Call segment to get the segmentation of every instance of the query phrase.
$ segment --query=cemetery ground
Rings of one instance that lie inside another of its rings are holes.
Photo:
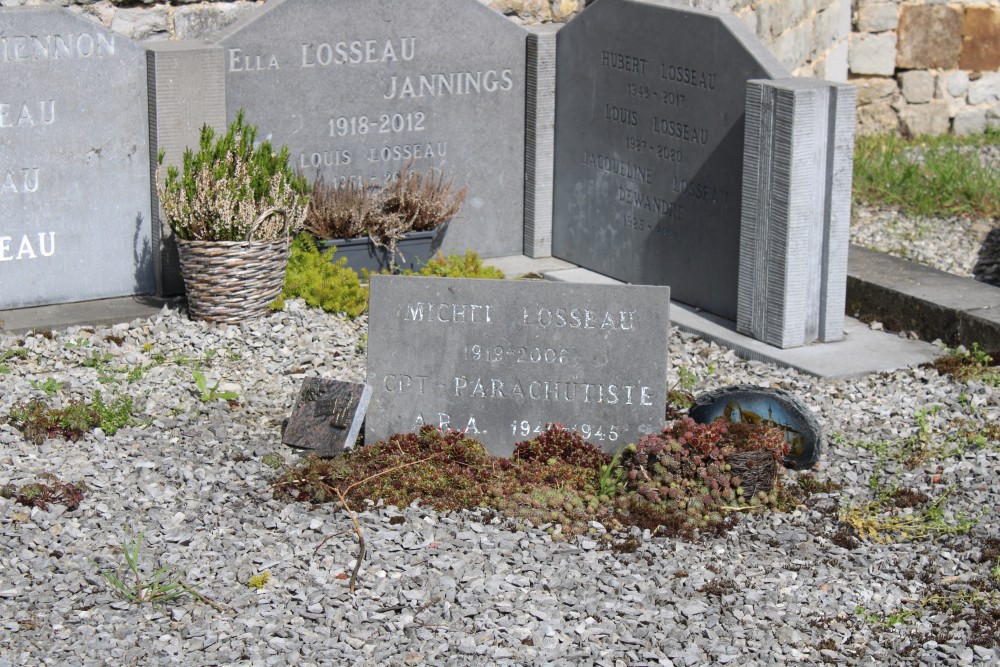
[[[484,506],[471,494],[468,510],[443,511],[432,496],[397,505],[355,498],[353,515],[286,482],[304,476],[296,455],[281,444],[281,430],[304,376],[364,380],[368,319],[332,314],[290,298],[284,311],[240,325],[208,325],[168,308],[154,317],[111,326],[0,334],[0,623],[0,665],[210,664],[507,664],[690,665],[713,664],[994,664],[1000,656],[1000,431],[1000,371],[979,347],[951,351],[938,365],[830,381],[737,358],[734,353],[673,328],[669,335],[671,410],[684,410],[680,397],[739,383],[782,388],[805,401],[829,439],[817,468],[781,474],[782,492],[755,510],[748,502],[717,509],[720,517],[696,528],[675,523],[629,525],[602,489],[598,462],[583,494],[571,485],[507,487]],[[389,472],[383,492],[396,492],[406,486]],[[359,563],[359,534],[367,546]]]
[[[485,506],[457,512],[435,512],[432,497],[403,506],[359,503],[356,516],[367,545],[353,595],[348,588],[359,546],[351,518],[336,503],[318,505],[276,497],[274,484],[297,458],[280,444],[281,425],[306,374],[362,381],[365,367],[365,316],[352,320],[291,300],[284,311],[238,326],[195,323],[175,311],[107,328],[80,328],[0,337],[2,414],[33,398],[53,406],[100,402],[97,428],[85,421],[52,437],[28,438],[10,422],[0,426],[5,497],[0,500],[2,586],[0,664],[503,664],[707,664],[737,660],[744,664],[988,663],[996,658],[1000,615],[1000,507],[997,375],[980,350],[951,356],[955,368],[917,368],[851,380],[826,381],[748,361],[675,329],[671,333],[672,388],[697,393],[739,382],[784,388],[805,400],[831,439],[819,468],[784,475],[789,502],[771,511],[732,511],[720,529],[676,535],[592,520],[560,523],[510,507],[506,513]],[[527,510],[540,489],[517,489]],[[123,587],[115,587],[103,573],[116,573]],[[131,553],[138,575],[127,569]]]

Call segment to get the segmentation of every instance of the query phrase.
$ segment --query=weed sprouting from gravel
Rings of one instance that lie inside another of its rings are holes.
[[[61,504],[71,511],[78,509],[88,489],[83,482],[66,482],[59,480],[53,473],[44,473],[40,476],[47,481],[29,483],[18,486],[9,483],[0,488],[0,497],[14,499],[17,504],[47,510],[51,504]]]

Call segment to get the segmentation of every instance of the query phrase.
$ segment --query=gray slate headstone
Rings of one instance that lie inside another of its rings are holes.
[[[3,25],[0,31],[0,276],[0,309],[148,293],[154,290],[150,232],[150,186],[146,102],[145,52],[137,44],[67,10],[51,7],[3,8]]]
[[[335,456],[353,447],[360,431],[371,395],[371,387],[365,384],[309,377],[304,380],[291,415],[282,436],[282,442],[289,446],[308,451],[320,456]]]
[[[844,326],[856,96],[854,86],[806,78],[771,80],[753,80],[747,83],[747,110],[737,331],[785,349],[815,341],[830,342],[842,339]]]
[[[472,248],[485,257],[522,253],[524,205],[525,69],[526,31],[475,0],[273,0],[219,38],[225,51],[227,116],[231,121],[240,109],[275,146],[289,145],[294,168],[300,168],[311,181],[319,170],[327,181],[382,180],[404,168],[412,157],[415,172],[438,168],[459,187],[468,185],[468,197],[457,218],[450,223],[442,245],[445,252]]]
[[[412,432],[427,424],[467,432],[496,455],[509,456],[515,444],[541,434],[549,423],[561,423],[610,453],[648,433],[660,432],[664,421],[669,323],[669,288],[644,286],[585,285],[535,281],[473,280],[373,275],[371,279],[367,374],[373,393],[366,425],[366,443],[372,443],[398,432]]]
[[[627,283],[669,285],[675,299],[732,320],[736,320],[746,81],[787,76],[787,71],[736,17],[692,9],[664,0],[598,0],[558,33],[555,183],[552,254]]]

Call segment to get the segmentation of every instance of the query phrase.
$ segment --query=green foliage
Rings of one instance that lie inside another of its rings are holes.
[[[14,359],[25,359],[28,355],[28,350],[20,347],[17,347],[3,351],[0,355],[0,373],[7,374],[11,373],[10,366],[4,362]]]
[[[963,346],[947,349],[944,355],[935,360],[932,364],[940,373],[949,375],[958,381],[963,382],[974,380],[993,386],[1000,386],[1000,374],[992,356],[980,348],[979,344],[974,342],[969,350]]]
[[[861,538],[880,543],[928,539],[944,535],[968,533],[977,523],[979,517],[969,518],[960,513],[950,514],[945,512],[945,501],[952,491],[952,486],[934,500],[924,496],[924,503],[915,507],[912,501],[898,502],[899,490],[895,485],[878,485],[876,497],[871,501],[848,504],[841,508],[839,520],[852,527]]]
[[[427,265],[416,272],[412,270],[406,270],[403,275],[416,275],[432,277],[461,278],[504,279],[505,275],[502,271],[493,267],[484,265],[482,259],[473,250],[466,250],[464,255],[451,254],[446,257],[439,253],[428,261]]]
[[[368,292],[354,271],[346,266],[346,257],[333,262],[335,247],[321,253],[314,238],[306,234],[300,234],[292,243],[281,300],[289,298],[303,298],[310,307],[319,307],[328,312],[343,313],[352,318],[356,317],[367,309]],[[283,301],[275,307],[283,307]]]
[[[269,571],[266,570],[251,577],[247,583],[247,587],[256,590],[261,590],[268,582],[271,576]]]
[[[940,412],[940,406],[934,406],[929,408],[916,410],[914,416],[916,432],[911,436],[890,440],[853,442],[854,446],[870,451],[875,454],[881,464],[891,460],[910,468],[925,464],[930,461],[951,458],[976,449],[996,449],[995,442],[1000,434],[997,423],[971,423],[965,420],[936,427],[931,424],[932,418]]]
[[[925,216],[958,215],[1000,218],[1000,172],[985,166],[979,160],[978,152],[969,148],[979,145],[1000,145],[1000,131],[992,131],[972,138],[941,137],[937,138],[921,137],[910,141],[893,135],[858,137],[855,147],[854,174],[854,198],[857,203],[898,208],[907,213]]]
[[[192,374],[202,402],[209,402],[221,399],[227,401],[236,401],[239,397],[237,393],[233,391],[219,391],[218,389],[222,380],[217,380],[213,386],[209,387],[206,377],[203,373],[196,369],[192,369]]]
[[[724,512],[777,506],[781,498],[781,487],[775,484],[789,447],[781,430],[768,426],[748,423],[730,423],[721,419],[708,424],[698,424],[689,418],[683,418],[659,434],[644,437],[639,443],[626,449],[621,463],[628,472],[626,488],[635,493],[639,502],[655,506],[664,517],[673,517],[673,522],[690,529],[721,523]]]
[[[132,416],[134,402],[131,396],[125,395],[116,397],[111,404],[105,404],[100,390],[95,390],[92,406],[92,411],[96,413],[99,427],[108,435],[114,435],[118,430],[134,423]]]
[[[50,397],[54,395],[64,385],[49,376],[44,383],[37,380],[30,380],[29,383],[35,389],[43,392]]]
[[[361,508],[366,500],[380,500],[390,505],[405,506],[418,499],[424,504],[440,511],[489,506],[516,520],[530,521],[536,525],[560,524],[563,536],[587,532],[591,521],[601,522],[610,531],[629,524],[656,529],[665,525],[669,534],[689,534],[693,527],[704,527],[709,524],[690,524],[667,504],[648,502],[625,476],[632,467],[619,467],[617,458],[635,463],[635,445],[613,457],[556,424],[532,440],[517,444],[510,459],[490,456],[480,443],[457,431],[442,432],[427,426],[417,434],[398,434],[385,441],[358,448],[332,460],[312,457],[296,467],[285,469],[272,486],[276,498],[317,503],[338,501],[338,490],[353,508]],[[721,448],[744,449],[757,447],[778,467],[784,451],[783,434],[773,435],[763,427],[747,425],[727,425],[733,432]],[[758,506],[774,505],[774,491],[754,499]],[[722,525],[724,508],[718,507],[713,521]]]
[[[172,573],[170,566],[163,566],[148,577],[144,576],[139,565],[139,554],[144,533],[140,532],[138,536],[133,537],[127,533],[122,546],[128,572],[104,570],[100,572],[102,576],[123,599],[140,604],[148,602],[154,605],[172,601],[189,594],[202,602],[206,601],[198,592],[183,581],[183,573]]]
[[[70,401],[62,407],[51,406],[44,400],[37,399],[14,405],[10,410],[8,418],[13,425],[21,430],[27,440],[39,444],[50,438],[62,437],[75,442],[85,433],[99,427],[108,435],[113,435],[121,428],[132,423],[133,399],[129,396],[119,396],[110,404],[105,403],[100,390],[95,390],[93,400],[89,403],[78,399]]]
[[[59,480],[54,474],[44,472],[41,476],[48,482],[37,482],[25,484],[17,487],[9,483],[0,488],[0,497],[14,499],[16,503],[29,507],[36,507],[43,510],[47,510],[50,504],[62,504],[70,511],[76,510],[80,505],[88,489],[83,482],[70,483]]]
[[[869,624],[884,629],[891,629],[900,624],[904,623],[911,618],[916,616],[916,612],[905,608],[901,608],[890,614],[882,612],[870,612],[864,606],[858,605],[855,610],[855,614],[864,621]]]
[[[207,125],[202,127],[198,152],[187,149],[183,157],[183,170],[167,166],[165,183],[157,189],[170,226],[180,239],[220,241],[244,241],[252,231],[255,240],[272,240],[284,236],[287,219],[294,229],[305,215],[307,186],[303,176],[296,176],[288,165],[289,152],[285,145],[276,153],[268,140],[257,145],[257,128],[244,122],[242,109],[223,135],[217,138],[215,130]],[[267,215],[270,210],[280,211],[283,215],[272,217]],[[158,157],[162,166],[164,155],[162,150]]]
[[[283,456],[277,452],[267,452],[261,459],[261,463],[266,466],[273,469],[280,469],[285,466],[285,460]]]
[[[599,495],[607,497],[612,497],[619,494],[625,483],[625,472],[620,463],[620,458],[626,446],[619,448],[609,462],[601,464],[599,468],[598,482],[599,486]]]

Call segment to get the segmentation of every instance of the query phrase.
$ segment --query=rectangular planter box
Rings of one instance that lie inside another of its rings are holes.
[[[341,257],[347,257],[347,266],[354,269],[360,276],[363,268],[373,273],[390,269],[388,250],[378,247],[367,237],[356,237],[358,238],[322,240],[320,247],[324,250],[336,245],[335,262]],[[399,242],[396,257],[396,265],[401,271],[407,269],[418,270],[427,264],[439,247],[438,235],[441,230],[410,232]]]

